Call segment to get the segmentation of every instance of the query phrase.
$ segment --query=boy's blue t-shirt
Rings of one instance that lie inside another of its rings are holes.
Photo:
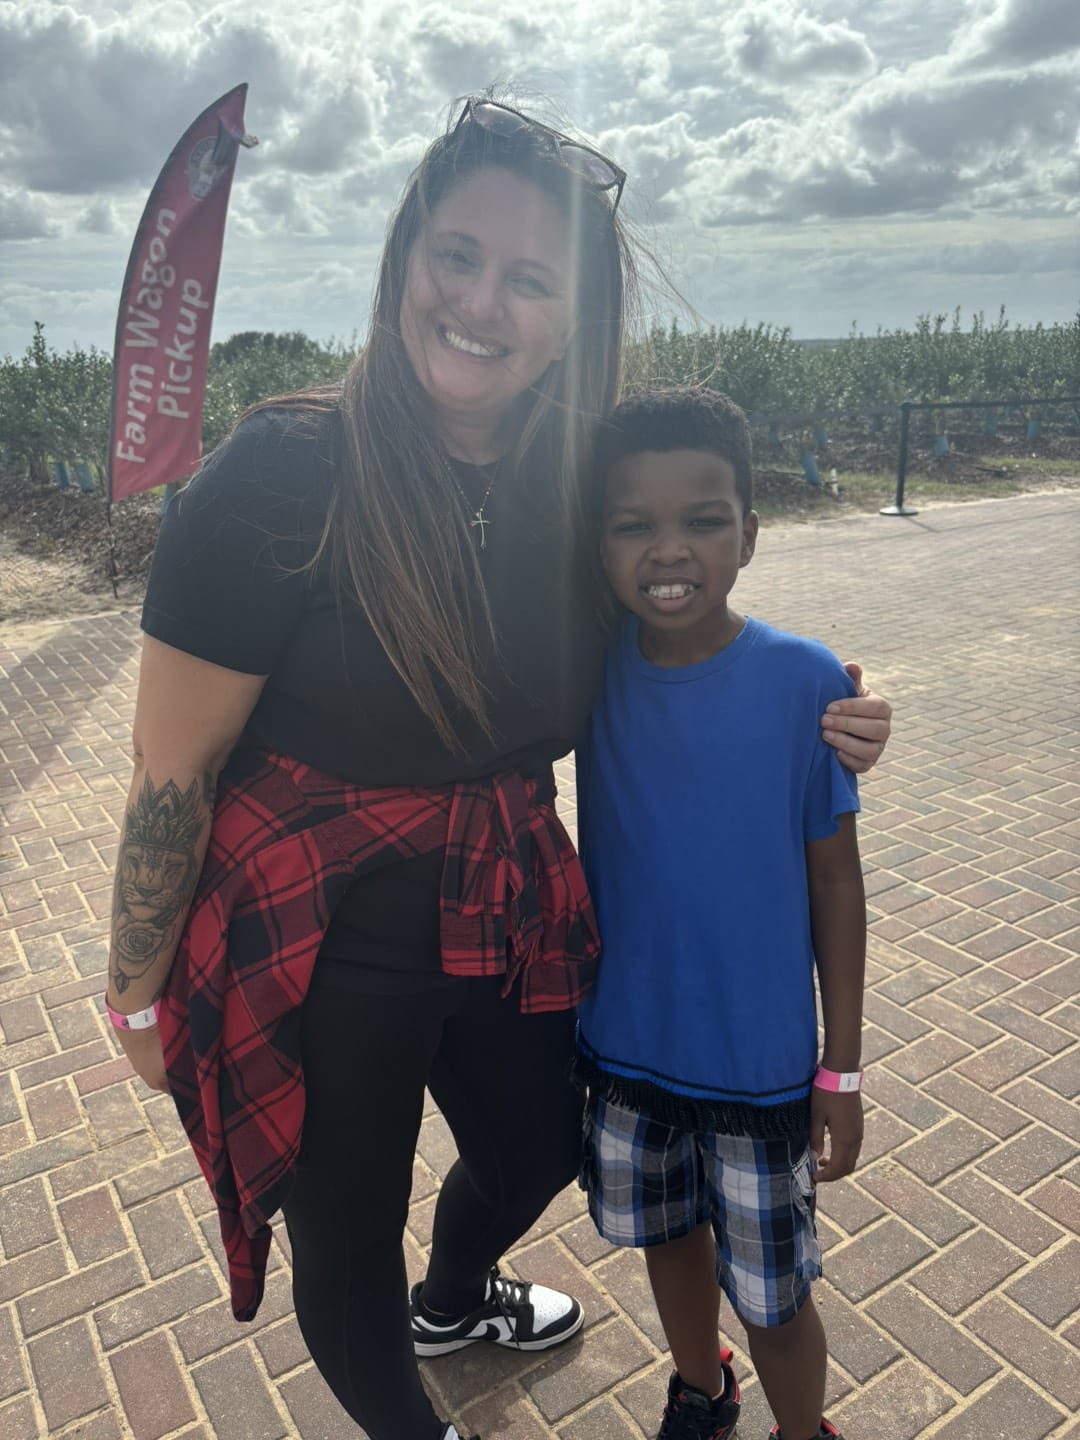
[[[579,845],[600,928],[602,954],[597,984],[580,1008],[579,1046],[581,1071],[611,1097],[676,1125],[762,1135],[796,1134],[805,1128],[807,1099],[818,1056],[805,843],[836,833],[839,815],[859,808],[856,779],[820,737],[819,718],[830,701],[857,692],[836,657],[823,646],[749,618],[733,643],[697,666],[669,669],[649,664],[638,650],[638,618],[627,616],[607,657],[602,693],[577,754]]]

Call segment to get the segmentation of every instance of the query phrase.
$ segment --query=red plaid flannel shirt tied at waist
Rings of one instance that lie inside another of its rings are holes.
[[[270,1233],[268,1222],[287,1194],[301,1139],[305,1093],[300,1059],[301,1011],[318,950],[334,908],[357,877],[401,860],[441,851],[445,856],[440,897],[441,968],[458,976],[504,976],[504,996],[517,982],[524,1013],[575,1007],[591,985],[599,950],[595,919],[578,858],[554,808],[554,777],[533,780],[510,774],[442,787],[371,788],[343,783],[284,756],[245,746],[230,759],[217,799],[209,850],[161,1010],[161,1030],[171,1091],[187,1134],[216,1200],[228,1259],[233,1312],[238,1319],[253,1319],[262,1297]]]

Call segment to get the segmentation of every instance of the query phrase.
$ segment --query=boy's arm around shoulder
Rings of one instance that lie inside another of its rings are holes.
[[[806,847],[810,916],[821,998],[825,1037],[821,1063],[827,1069],[846,1073],[860,1069],[866,934],[866,912],[862,873],[857,842],[855,813],[841,814],[837,831],[830,836],[810,842]],[[812,1092],[811,1148],[818,1158],[817,1179],[821,1182],[840,1178],[854,1169],[862,1142],[863,1123],[861,1093],[832,1093],[815,1087]],[[829,1130],[830,1154],[824,1155],[824,1131]]]

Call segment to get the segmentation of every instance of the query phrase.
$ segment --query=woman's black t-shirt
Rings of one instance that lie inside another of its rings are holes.
[[[240,672],[269,676],[245,733],[342,779],[373,786],[436,785],[513,770],[527,776],[539,774],[573,747],[597,690],[603,643],[602,623],[587,589],[576,576],[560,513],[556,476],[498,472],[483,510],[488,527],[480,564],[498,642],[482,653],[481,678],[489,693],[490,739],[471,721],[459,724],[466,759],[446,749],[398,676],[358,605],[332,587],[328,552],[314,564],[343,448],[340,414],[316,415],[284,408],[260,412],[242,424],[167,509],[155,553],[141,622],[147,634],[194,656]],[[438,890],[441,856],[403,863],[353,886],[335,915],[319,958],[321,967],[398,971],[438,971]],[[494,472],[454,461],[455,477],[471,507],[479,506]]]

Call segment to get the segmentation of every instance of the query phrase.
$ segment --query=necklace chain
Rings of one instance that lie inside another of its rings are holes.
[[[484,517],[484,510],[491,494],[498,475],[498,467],[493,472],[483,497],[478,507],[473,511],[473,518],[468,521],[470,528],[480,528],[480,550],[486,549],[486,529],[492,522]],[[468,508],[473,510],[473,503],[451,470],[451,477],[455,487]]]

